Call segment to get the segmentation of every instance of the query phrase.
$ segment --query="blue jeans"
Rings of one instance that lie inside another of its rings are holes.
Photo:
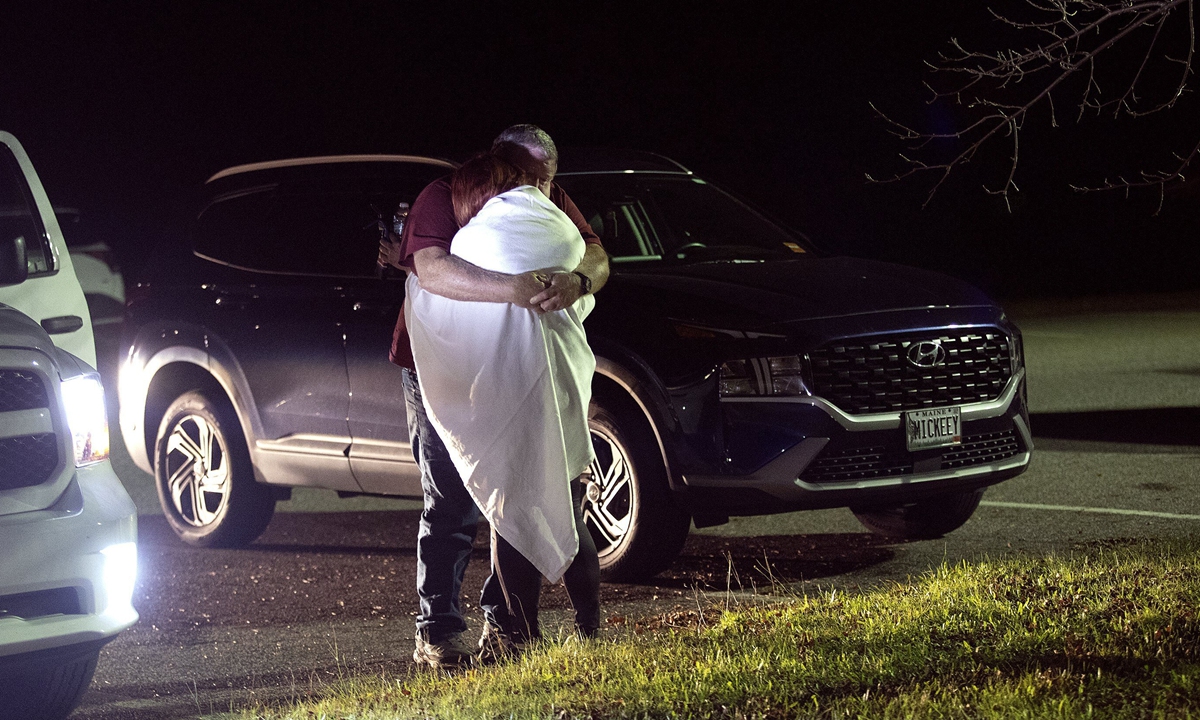
[[[415,371],[404,369],[402,373],[411,447],[420,468],[424,500],[417,541],[417,584],[419,612],[416,622],[417,630],[430,642],[440,642],[465,631],[467,627],[461,611],[461,589],[466,567],[473,547],[481,514],[464,485],[442,441],[428,419],[421,397],[420,388]],[[487,583],[497,584],[490,576]]]

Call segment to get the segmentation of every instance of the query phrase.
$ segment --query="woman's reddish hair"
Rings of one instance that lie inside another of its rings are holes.
[[[466,225],[468,221],[476,215],[487,201],[499,194],[523,184],[529,184],[532,178],[516,166],[492,153],[486,152],[475,155],[458,168],[451,179],[452,204],[455,218],[460,226]]]

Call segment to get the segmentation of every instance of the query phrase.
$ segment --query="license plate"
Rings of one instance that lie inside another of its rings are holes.
[[[961,444],[961,429],[960,408],[956,407],[907,411],[904,416],[907,450],[914,451]]]

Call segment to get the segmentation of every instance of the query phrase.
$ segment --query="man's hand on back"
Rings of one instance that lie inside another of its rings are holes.
[[[531,299],[545,290],[546,284],[538,279],[539,275],[548,273],[525,273],[514,275],[486,270],[450,254],[438,247],[426,247],[413,254],[414,266],[422,287],[429,292],[452,299],[465,301],[510,303],[540,313],[544,311]]]
[[[555,272],[550,277],[550,283],[531,298],[530,304],[544,312],[554,312],[571,306],[583,295],[581,278],[573,273]]]
[[[513,296],[511,303],[517,306],[541,314],[545,311],[536,300],[546,289],[546,282],[542,279],[549,275],[543,271],[535,271],[512,276]]]
[[[587,244],[582,260],[573,272],[566,272],[545,270],[540,272],[549,275],[551,279],[545,288],[530,300],[544,312],[553,312],[569,307],[586,294],[596,292],[605,285],[609,276],[609,266],[607,254],[599,244]],[[582,280],[577,273],[582,273],[590,279],[591,289],[585,292]]]

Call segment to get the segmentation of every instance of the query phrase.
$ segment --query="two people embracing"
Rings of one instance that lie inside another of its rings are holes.
[[[543,580],[564,582],[574,610],[576,633],[589,638],[599,630],[599,564],[595,545],[583,523],[581,503],[593,454],[587,420],[595,362],[582,325],[608,275],[607,257],[597,237],[570,198],[554,181],[558,152],[548,134],[533,125],[516,125],[499,134],[490,151],[474,156],[452,174],[427,186],[414,202],[398,244],[388,259],[408,271],[405,307],[398,319],[390,358],[401,366],[412,449],[421,469],[424,503],[417,540],[417,585],[420,605],[413,658],[419,664],[440,668],[491,661],[539,638],[538,602]],[[480,594],[485,628],[477,643],[466,640],[460,590],[481,515],[491,526],[491,571]]]

